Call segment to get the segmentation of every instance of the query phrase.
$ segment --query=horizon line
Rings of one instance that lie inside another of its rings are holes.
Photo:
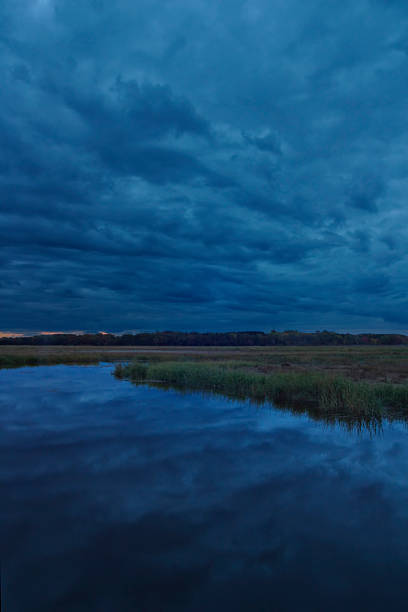
[[[261,333],[265,334],[276,333],[284,333],[295,332],[307,334],[321,333],[325,332],[344,335],[346,334],[355,335],[367,334],[384,335],[401,335],[408,336],[408,330],[371,330],[366,329],[344,330],[322,329],[324,330],[298,329],[293,328],[291,329],[274,330],[276,329],[266,331],[262,330],[235,330],[213,331],[209,330],[205,331],[187,330],[189,331],[175,330],[147,330],[141,329],[117,331],[116,332],[108,331],[93,331],[81,330],[59,331],[34,331],[30,330],[18,331],[0,331],[0,339],[7,338],[19,338],[39,336],[72,335],[109,335],[120,336],[124,335],[176,333],[184,334],[195,333],[199,334],[232,333]]]

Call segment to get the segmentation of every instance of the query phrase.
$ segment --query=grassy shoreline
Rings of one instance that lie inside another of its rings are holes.
[[[333,376],[316,372],[283,372],[271,374],[264,374],[252,371],[247,368],[226,362],[220,363],[196,363],[187,361],[144,364],[137,360],[125,365],[119,364],[115,369],[115,377],[128,379],[135,383],[164,384],[178,389],[202,391],[220,394],[233,398],[250,399],[259,403],[270,402],[280,407],[294,408],[298,411],[312,412],[314,416],[329,419],[380,420],[385,417],[390,418],[408,418],[408,386],[385,383],[370,384],[363,382],[357,382],[338,376]]]
[[[242,347],[104,347],[84,346],[35,347],[25,345],[17,347],[0,347],[0,369],[28,366],[67,364],[72,365],[89,365],[104,362],[130,362],[127,367],[119,365],[116,369],[116,375],[136,381],[147,381],[151,384],[216,393],[235,398],[248,398],[259,403],[270,402],[280,407],[307,413],[314,418],[379,420],[385,417],[408,420],[408,347],[383,346],[379,347]]]

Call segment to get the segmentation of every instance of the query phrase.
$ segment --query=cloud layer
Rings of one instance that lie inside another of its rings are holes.
[[[404,2],[373,0],[334,2],[288,0],[167,2],[83,0],[80,5],[64,0],[4,0],[0,8],[0,76],[4,85],[0,94],[0,318],[2,329],[111,329],[267,329],[271,328],[405,330],[407,305],[406,195],[408,190],[406,102],[408,94],[408,8]]]

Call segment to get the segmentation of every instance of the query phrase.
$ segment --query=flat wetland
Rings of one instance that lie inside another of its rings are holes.
[[[408,346],[363,346],[274,347],[170,347],[20,346],[2,346],[0,352],[0,367],[10,368],[31,365],[116,363],[115,374],[117,378],[126,378],[137,384],[166,385],[181,390],[196,390],[215,393],[238,399],[250,399],[259,403],[269,402],[277,406],[307,413],[315,418],[361,426],[362,422],[367,426],[377,428],[384,418],[408,420]]]

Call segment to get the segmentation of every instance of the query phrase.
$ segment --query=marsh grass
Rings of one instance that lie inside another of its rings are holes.
[[[5,368],[15,368],[29,366],[52,365],[66,364],[67,365],[90,365],[97,364],[101,362],[117,362],[124,359],[142,363],[146,363],[148,358],[149,363],[159,363],[172,359],[176,361],[187,358],[183,353],[172,355],[164,353],[135,353],[135,350],[130,347],[129,349],[103,348],[95,350],[95,347],[66,347],[62,346],[58,347],[39,347],[29,346],[9,347],[5,346],[0,348],[0,369]]]
[[[2,355],[0,358],[0,368],[16,368],[28,366],[50,365],[67,364],[77,365],[84,364],[97,364],[100,360],[96,355],[80,355],[82,356],[62,355],[57,356],[13,355],[7,356]]]
[[[59,351],[47,354],[43,352],[31,352],[16,354],[0,354],[0,369],[9,368],[16,368],[30,366],[59,365],[95,365],[101,362],[116,362],[124,356],[113,353],[101,352],[85,352],[71,351],[67,352]]]
[[[271,374],[262,374],[241,369],[236,363],[231,366],[228,362],[210,363],[178,362],[170,361],[160,363],[142,364],[138,362],[117,366],[114,374],[120,378],[126,378],[136,383],[163,384],[178,389],[210,392],[238,399],[250,399],[258,403],[272,403],[280,407],[287,407],[296,412],[306,412],[316,418],[348,422],[354,427],[363,421],[372,423],[373,427],[379,427],[382,418],[408,418],[408,387],[404,385],[380,384],[370,384],[315,372],[278,372]]]

